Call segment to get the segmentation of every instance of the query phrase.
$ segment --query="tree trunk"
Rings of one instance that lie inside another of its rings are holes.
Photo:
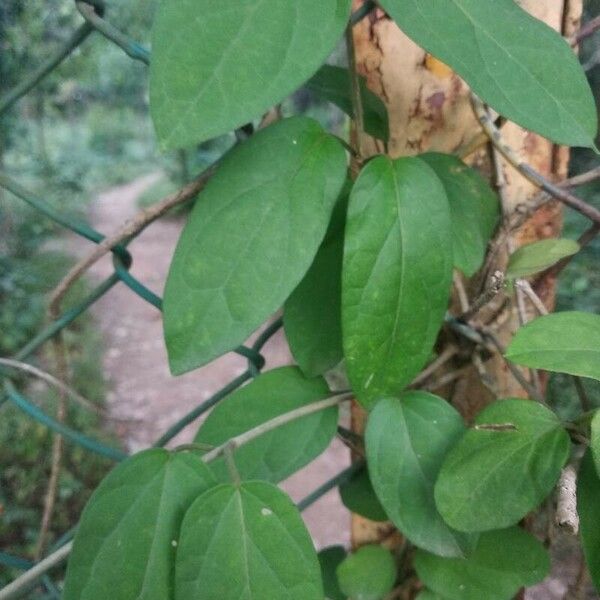
[[[389,112],[390,124],[390,139],[386,149],[382,142],[366,137],[361,138],[361,148],[366,155],[386,152],[393,157],[412,155],[431,150],[449,153],[460,152],[481,138],[481,129],[473,113],[467,85],[446,66],[422,50],[406,37],[381,9],[375,9],[353,29],[357,71],[366,78],[370,89],[383,99]],[[524,396],[523,389],[507,369],[501,357],[497,355],[471,367],[443,393],[468,420],[495,397]],[[569,154],[568,149],[556,146],[546,140],[511,123],[502,127],[503,138],[534,168],[553,180],[563,179],[567,173]],[[496,269],[504,270],[509,248],[540,239],[557,236],[561,228],[561,209],[555,203],[537,211],[511,238],[497,254],[487,270],[464,284],[470,300],[479,295],[489,275]],[[488,144],[484,143],[464,159],[481,170],[496,186],[499,180],[505,214],[528,202],[538,191],[501,158],[496,164],[500,167],[496,170]],[[582,0],[523,0],[519,3],[535,16],[567,36],[574,31],[581,17]],[[483,323],[495,326],[502,344],[507,343],[519,325],[519,312],[517,298],[510,298],[508,302],[493,301],[477,317]],[[388,525],[377,524],[355,515],[352,522],[352,539],[354,546],[376,541],[394,546],[398,539]],[[536,282],[536,291],[549,309],[553,308],[555,283],[550,277]],[[356,431],[363,431],[364,412],[356,405],[353,410],[353,426]],[[524,301],[521,305],[521,318],[530,318],[534,312]],[[488,380],[486,387],[481,383],[482,363]],[[354,0],[354,10],[362,5],[364,0]],[[442,334],[440,345],[448,334]]]

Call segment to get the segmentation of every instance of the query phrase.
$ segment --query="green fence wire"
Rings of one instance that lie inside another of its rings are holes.
[[[0,117],[55,69],[95,31],[120,48],[130,57],[147,65],[150,63],[150,52],[137,42],[131,39],[105,19],[105,5],[103,0],[75,1],[75,6],[85,21],[73,33],[59,50],[10,91],[0,98]],[[45,326],[40,332],[12,357],[22,362],[29,358],[46,343],[71,324],[116,285],[122,283],[138,296],[161,311],[163,300],[129,273],[134,258],[126,247],[131,240],[112,248],[114,272],[91,291],[83,301],[67,310]],[[116,461],[124,459],[127,455],[123,451],[91,438],[59,422],[29,399],[16,387],[9,370],[0,369],[3,387],[0,393],[0,408],[10,402],[25,415],[64,437],[68,441],[87,450]],[[264,330],[251,347],[241,346],[234,351],[248,360],[246,370],[171,426],[154,444],[157,448],[168,444],[180,431],[200,417],[226,396],[260,373],[265,364],[265,359],[261,352],[265,344],[282,326],[282,319],[277,319]],[[0,173],[0,186],[32,207],[39,215],[95,244],[101,243],[106,237],[86,223],[59,211],[4,173]],[[356,463],[320,486],[299,503],[299,509],[304,510],[330,490],[347,481],[363,465]],[[0,565],[24,571],[35,565],[32,561],[0,551]],[[60,598],[60,590],[46,574],[41,581],[44,598]],[[351,22],[356,23],[370,12],[376,5],[368,1],[361,9],[352,15]],[[72,539],[75,529],[65,533],[50,549],[50,554]],[[240,133],[243,137],[249,133],[247,126]]]

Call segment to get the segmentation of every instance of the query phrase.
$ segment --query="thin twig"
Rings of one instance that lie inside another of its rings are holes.
[[[519,289],[526,295],[540,315],[544,316],[549,314],[548,310],[540,298],[533,289],[528,281],[523,279],[519,279],[515,281],[515,286]]]
[[[457,294],[461,309],[463,313],[467,312],[469,309],[469,302],[468,298],[462,278],[462,275],[459,271],[455,270],[453,272],[453,283]]]
[[[365,134],[364,121],[364,115],[359,76],[356,67],[356,62],[353,33],[352,27],[350,24],[346,29],[346,46],[351,86],[351,97],[355,127],[356,145],[356,152],[359,160],[364,157],[362,150],[362,143]]]
[[[513,149],[503,141],[501,134],[489,116],[483,102],[472,93],[472,100],[475,113],[481,125],[494,147],[503,155],[505,159],[527,179],[542,190],[571,208],[579,212],[595,223],[600,225],[600,211],[588,203],[550,181],[521,160]]]
[[[415,378],[411,383],[409,387],[413,388],[417,387],[424,382],[438,370],[442,366],[455,356],[458,352],[458,348],[453,345],[448,345],[436,359],[432,362],[418,375]]]
[[[581,41],[593,35],[600,27],[600,16],[597,16],[582,26],[574,35],[569,38],[569,42],[573,48],[574,47],[577,46]]]
[[[60,311],[60,304],[69,289],[87,270],[116,246],[138,234],[153,222],[175,207],[195,197],[203,188],[216,169],[215,165],[209,168],[189,184],[150,207],[141,211],[110,236],[106,237],[96,246],[94,250],[76,264],[71,269],[54,290],[50,298],[50,313],[55,319]]]
[[[585,413],[591,410],[591,403],[588,396],[583,382],[580,376],[571,376],[580,402],[581,407],[584,413]]]
[[[496,297],[504,287],[505,280],[504,275],[501,271],[498,270],[491,276],[487,286],[483,293],[479,297],[475,299],[470,308],[464,313],[457,318],[460,320],[466,322],[473,318],[479,311]]]

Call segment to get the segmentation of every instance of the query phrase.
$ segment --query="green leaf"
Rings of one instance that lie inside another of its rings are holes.
[[[303,279],[285,303],[283,317],[285,333],[293,356],[304,373],[310,377],[320,375],[336,366],[343,358],[341,322],[341,273],[342,269],[344,232],[348,195],[343,193],[337,204],[326,236],[310,268]]]
[[[342,280],[342,321],[344,352],[349,379],[360,402],[368,408],[379,398],[398,393],[413,379],[429,358],[447,308],[452,270],[450,213],[444,189],[432,169],[417,157],[392,160],[386,157],[376,157],[364,167],[351,193],[346,231]]]
[[[317,95],[334,104],[350,117],[354,118],[353,109],[350,72],[345,68],[329,65],[323,65],[311,79],[306,83],[306,87]],[[387,141],[389,137],[389,131],[388,116],[386,106],[380,98],[369,90],[363,77],[359,77],[365,130],[369,135],[382,140]]]
[[[506,352],[506,359],[523,366],[593,378],[600,381],[600,315],[573,311],[552,314],[537,318],[518,330]]]
[[[568,43],[556,32],[524,11],[512,0],[381,0],[381,4],[405,33],[426,50],[453,68],[485,102],[507,118],[558,143],[567,145],[593,147],[597,128],[597,117],[593,97],[584,73]]]
[[[396,578],[396,566],[393,558],[389,551],[378,545],[368,545],[362,547],[343,561],[336,570],[341,590],[352,600],[380,600],[393,589]]]
[[[302,5],[274,0],[221,0],[217,3],[206,0],[165,0],[159,5],[152,30],[152,58],[150,70],[150,107],[156,130],[163,147],[167,149],[189,146],[228,132],[251,121],[294,91],[316,72],[334,48],[343,32],[350,14],[350,0],[303,0]]]
[[[339,492],[342,502],[350,511],[368,519],[375,521],[387,521],[388,517],[376,495],[371,483],[367,469],[364,468],[354,474],[349,481],[339,486]]]
[[[250,482],[239,485],[223,484],[209,491],[196,500],[187,512],[183,521],[176,561],[175,600],[323,600],[323,591],[318,560],[309,535],[297,509],[288,497],[273,485],[262,482]]]
[[[474,275],[483,263],[490,239],[498,223],[500,212],[498,197],[479,173],[454,156],[440,153],[429,153],[418,156],[434,170],[444,186],[449,204],[452,223],[452,245],[455,267],[463,272],[468,277]]]
[[[325,595],[327,600],[346,600],[346,596],[340,590],[336,572],[338,567],[346,557],[346,550],[341,546],[331,546],[319,552],[318,557],[320,565]]]
[[[415,557],[415,568],[420,579],[432,590],[448,600],[510,600],[522,586],[531,586],[545,578],[550,568],[550,562],[548,554],[540,542],[530,534],[518,528],[513,528],[482,534],[475,550],[466,559],[442,558],[419,550]]]
[[[591,442],[590,446],[593,457],[596,467],[597,472],[600,477],[600,410],[596,410],[592,419],[591,424]]]
[[[594,460],[589,450],[583,458],[578,475],[577,488],[577,507],[580,520],[580,534],[585,557],[589,572],[596,589],[600,593],[600,529],[598,525],[600,521],[600,479],[594,465]]]
[[[201,426],[195,438],[195,442],[215,446],[221,445],[231,438],[283,414],[329,396],[330,392],[323,378],[306,379],[297,367],[283,367],[263,373],[247,385],[233,393],[218,404]],[[269,432],[237,449],[234,455],[236,467],[243,479],[262,479],[276,483],[284,479],[307,464],[324,451],[336,433],[338,414],[337,406],[295,420]],[[221,480],[228,480],[228,472],[223,458],[211,463],[211,467]]]
[[[433,491],[437,476],[446,455],[466,431],[461,416],[445,400],[424,392],[409,392],[396,399],[387,399],[379,401],[369,416],[366,431],[366,447],[369,470],[374,488],[387,514],[402,533],[417,546],[443,556],[462,556],[472,549],[476,541],[476,536],[468,535],[454,530],[447,525],[436,508]]]
[[[540,272],[550,267],[562,259],[577,253],[580,249],[579,244],[575,241],[567,239],[546,239],[522,246],[515,251],[510,257],[507,269],[506,276],[509,279],[516,279],[530,276]]]
[[[440,595],[428,589],[424,589],[417,595],[416,600],[448,600],[448,598]]]
[[[475,420],[475,424],[449,453],[442,467],[435,488],[435,500],[440,513],[451,526],[462,531],[484,531],[513,525],[541,503],[551,492],[569,455],[570,440],[557,417],[548,409],[534,401],[517,399],[507,399],[495,402],[483,410]]]
[[[280,307],[308,270],[326,233],[332,210],[345,181],[347,169],[345,152],[339,142],[324,132],[318,123],[310,119],[298,117],[284,120],[260,132],[229,153],[198,199],[180,239],[171,264],[164,297],[164,330],[172,373],[179,374],[203,365],[240,344],[274,312]]]
[[[105,478],[94,492],[85,509],[76,535],[72,554],[68,566],[63,600],[132,600],[164,600],[173,596],[175,555],[180,525],[186,510],[193,501],[216,483],[205,464],[197,456],[187,453],[171,453],[161,449],[151,449],[135,455],[121,463]]]

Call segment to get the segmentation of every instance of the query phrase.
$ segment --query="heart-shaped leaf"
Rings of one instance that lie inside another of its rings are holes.
[[[499,220],[500,208],[498,197],[479,173],[454,156],[440,153],[429,153],[418,156],[434,170],[444,186],[449,204],[452,223],[452,245],[455,267],[463,272],[468,277],[472,276],[481,266],[484,260],[488,244]]]
[[[600,477],[596,471],[591,453],[588,451],[583,458],[578,475],[577,488],[577,507],[580,520],[580,534],[585,557],[589,572],[596,588],[600,593],[600,529],[598,525],[600,521]]]
[[[506,399],[491,404],[476,417],[475,424],[449,453],[442,467],[435,488],[435,499],[438,509],[448,524],[462,531],[484,531],[513,525],[541,503],[551,492],[569,455],[570,447],[569,437],[554,414],[543,406],[530,400]]]
[[[229,484],[220,485],[199,497],[187,512],[183,521],[176,559],[175,600],[274,600],[323,600],[323,592],[319,563],[309,535],[297,509],[288,497],[273,485],[262,482],[248,482],[237,486]]]
[[[152,58],[150,72],[150,108],[158,136],[164,148],[182,148],[224,134],[253,120],[301,86],[323,63],[341,36],[350,14],[350,0],[303,0],[302,5],[276,0],[222,0],[215,2],[208,0],[164,0],[158,7],[152,34]]]
[[[349,379],[360,402],[367,408],[382,397],[399,393],[414,377],[429,358],[447,308],[452,271],[451,224],[447,198],[442,185],[432,169],[417,157],[392,160],[386,157],[376,157],[364,167],[352,190],[347,219],[342,280],[342,321],[344,352]]]
[[[415,568],[421,580],[432,590],[446,600],[511,600],[520,587],[532,585],[542,580],[548,573],[550,566],[549,555],[540,542],[527,532],[516,527],[482,534],[474,551],[466,559],[450,558],[442,558],[419,550],[415,557]]]
[[[393,558],[389,551],[378,545],[368,545],[360,548],[354,553],[348,556],[337,568],[338,579],[341,590],[352,600],[381,600],[390,592],[394,585],[396,578],[396,566]]]
[[[334,211],[327,234],[308,272],[284,305],[284,328],[291,352],[302,370],[307,376],[312,377],[323,374],[337,365],[343,358],[341,322],[341,275],[342,267],[344,230],[348,198],[347,194],[343,193]]]
[[[387,399],[379,401],[369,416],[366,431],[366,448],[370,475],[373,486],[388,516],[405,536],[416,545],[441,556],[464,556],[474,545],[477,537],[456,531],[447,525],[437,510],[434,499],[434,485],[441,466],[448,452],[466,431],[462,418],[445,400],[424,392],[411,392],[402,395],[400,399]]]
[[[579,244],[575,241],[567,239],[546,239],[522,246],[515,251],[510,257],[507,269],[506,276],[509,279],[514,279],[531,276],[544,270],[550,267],[562,259],[577,253],[580,249]]]
[[[306,84],[307,88],[317,95],[334,104],[349,116],[354,117],[353,111],[350,73],[349,69],[325,64]],[[387,141],[389,136],[389,130],[387,110],[382,100],[369,90],[363,77],[359,77],[365,131],[370,135],[381,140]]]
[[[229,153],[197,201],[180,239],[169,271],[164,298],[164,330],[172,373],[179,374],[204,364],[239,345],[284,303],[309,268],[325,235],[332,211],[346,178],[347,169],[345,152],[339,142],[324,132],[318,123],[308,118],[292,118],[268,127]]]
[[[405,33],[426,50],[453,68],[485,102],[507,118],[558,143],[567,145],[593,147],[597,128],[597,116],[593,96],[584,73],[568,43],[555,31],[523,10],[512,0],[381,0],[381,4]]]
[[[506,358],[516,364],[549,371],[566,373],[600,380],[600,315],[572,311],[551,314],[537,318],[519,329],[510,344],[506,352]]]
[[[212,475],[200,458],[189,453],[171,453],[161,449],[151,449],[133,456],[116,467],[101,483],[88,502],[79,525],[68,567],[63,599],[68,600],[132,600],[165,600],[173,595],[176,550],[180,527],[185,511],[196,498],[216,484]]]
[[[275,417],[327,397],[330,392],[323,378],[306,379],[297,367],[282,367],[264,373],[220,402],[213,410],[200,428],[195,439],[198,443],[216,446]],[[295,420],[263,435],[237,449],[234,456],[236,466],[243,479],[260,479],[279,482],[304,466],[324,451],[335,435],[338,418],[337,406]],[[211,463],[211,469],[223,480],[228,480],[228,473],[223,458]]]

